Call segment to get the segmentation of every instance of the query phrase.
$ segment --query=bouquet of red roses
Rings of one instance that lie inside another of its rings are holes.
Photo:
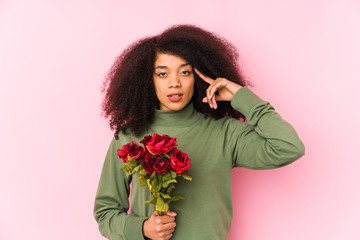
[[[145,146],[143,147],[134,141],[124,144],[122,148],[117,150],[117,155],[122,159],[125,164],[123,170],[131,175],[137,172],[140,176],[139,178],[141,187],[147,185],[154,199],[146,202],[147,203],[155,204],[158,215],[163,215],[169,208],[169,204],[172,202],[183,198],[179,196],[172,196],[170,195],[177,182],[176,178],[180,176],[187,180],[192,181],[191,177],[183,172],[187,172],[191,165],[190,160],[187,154],[177,149],[176,138],[172,138],[165,134],[160,137],[156,132],[153,136],[149,135],[145,136],[144,139],[139,142]]]

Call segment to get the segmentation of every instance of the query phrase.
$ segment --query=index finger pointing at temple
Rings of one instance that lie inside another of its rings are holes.
[[[209,84],[213,83],[214,81],[214,79],[210,79],[212,78],[206,76],[201,73],[198,69],[194,68],[195,72],[199,75],[199,77]]]

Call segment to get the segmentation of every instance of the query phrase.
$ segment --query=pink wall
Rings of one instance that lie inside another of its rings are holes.
[[[130,43],[140,37],[158,32],[170,25],[178,23],[192,23],[216,32],[232,41],[239,49],[245,74],[255,83],[254,91],[273,104],[283,117],[293,124],[306,145],[306,156],[297,162],[282,169],[263,171],[237,169],[233,171],[234,220],[229,240],[262,240],[344,239],[351,240],[360,239],[358,228],[360,211],[360,153],[359,101],[360,73],[360,5],[358,0],[293,0],[202,1],[141,1],[88,1],[2,0],[0,4],[0,160],[0,239],[102,239],[92,216],[93,201],[103,161],[112,133],[100,115],[101,83],[114,58]]]

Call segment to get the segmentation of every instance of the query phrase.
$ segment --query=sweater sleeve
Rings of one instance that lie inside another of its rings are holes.
[[[235,120],[231,120],[231,124],[228,124],[226,136],[228,144],[227,145],[230,149],[233,161],[233,167],[243,167],[251,169],[269,169],[281,167],[289,164],[301,157],[305,151],[304,146],[293,127],[281,118],[280,116],[269,103],[262,100],[247,87],[242,87],[234,96],[231,102],[232,107],[245,115],[247,121],[247,125]]]
[[[138,240],[144,239],[142,230],[143,222],[148,218],[144,217],[140,217],[127,214],[129,207],[129,203],[128,199],[130,191],[131,176],[125,173],[122,169],[124,164],[117,155],[117,149],[118,149],[115,138],[113,139],[108,150],[103,167],[95,199],[94,212],[94,216],[99,225],[99,229],[102,235],[109,239],[116,240],[120,240],[124,239],[129,240]]]

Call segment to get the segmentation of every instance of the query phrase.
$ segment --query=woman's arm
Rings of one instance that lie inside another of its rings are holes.
[[[233,163],[233,167],[243,167],[253,169],[268,169],[281,167],[291,163],[304,155],[305,150],[304,146],[293,127],[287,122],[283,120],[270,104],[261,99],[246,87],[243,87],[235,94],[231,102],[232,107],[245,115],[247,120],[247,125],[232,118],[225,128],[227,144],[232,155]]]
[[[293,127],[281,118],[280,116],[269,103],[262,100],[246,87],[241,86],[224,78],[212,79],[204,75],[195,69],[196,73],[206,82],[210,84],[206,92],[206,97],[202,100],[210,105],[211,108],[217,108],[216,101],[231,101],[232,107],[243,114],[246,117],[248,125],[234,119],[230,119],[224,127],[227,148],[230,152],[234,167],[239,166],[252,169],[267,169],[280,167],[289,164],[304,155],[305,150],[304,146]],[[219,94],[215,95],[216,91]]]
[[[129,207],[129,203],[128,199],[130,191],[130,185],[131,177],[122,170],[122,162],[117,155],[117,151],[118,147],[115,139],[113,139],[108,150],[104,164],[95,200],[94,212],[94,216],[99,225],[99,229],[102,235],[109,239],[118,240],[126,239],[127,240],[138,240],[144,239],[142,231],[143,223],[147,218],[145,217],[139,217],[127,214]]]

